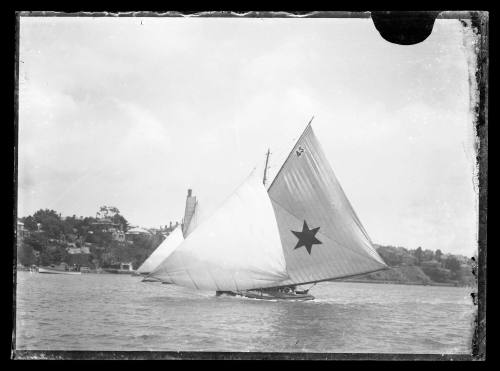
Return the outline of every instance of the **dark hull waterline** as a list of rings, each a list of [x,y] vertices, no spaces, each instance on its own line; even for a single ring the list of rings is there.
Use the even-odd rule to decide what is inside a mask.
[[[246,291],[237,292],[227,291],[217,291],[216,296],[228,295],[229,296],[240,296],[248,298],[263,300],[273,300],[296,301],[300,301],[315,300],[314,296],[311,295],[306,292],[296,292],[290,293],[274,292],[270,293],[257,290],[250,290]]]

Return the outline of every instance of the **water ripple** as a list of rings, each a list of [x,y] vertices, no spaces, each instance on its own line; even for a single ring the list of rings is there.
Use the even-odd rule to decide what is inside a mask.
[[[469,353],[473,327],[474,307],[468,298],[470,290],[451,287],[435,287],[348,283],[320,283],[311,290],[317,300],[305,302],[265,301],[235,297],[215,297],[214,293],[198,292],[175,286],[141,282],[137,277],[118,275],[51,276],[18,272],[16,336],[17,349],[88,350],[232,351],[327,352],[457,353]]]

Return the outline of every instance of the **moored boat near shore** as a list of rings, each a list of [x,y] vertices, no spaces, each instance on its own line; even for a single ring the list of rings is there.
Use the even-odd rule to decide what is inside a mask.
[[[72,271],[66,270],[50,267],[39,267],[38,269],[38,273],[53,274],[58,274],[77,275],[81,275],[81,272],[77,271]]]

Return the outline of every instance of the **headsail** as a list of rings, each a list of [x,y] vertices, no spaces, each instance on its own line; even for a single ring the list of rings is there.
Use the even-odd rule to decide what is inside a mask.
[[[196,208],[197,201],[196,197],[192,195],[192,189],[188,189],[188,192],[186,200],[185,211],[182,226],[182,231],[184,235],[184,237],[187,235],[186,232],[189,227],[192,218]]]
[[[147,274],[151,272],[160,265],[160,263],[170,255],[182,242],[184,240],[181,228],[179,226],[174,229],[149,257],[145,260],[143,264],[137,269],[137,272],[143,274]]]
[[[210,217],[204,218],[198,226],[189,234],[181,245],[150,274],[151,277],[200,290],[230,290],[235,291],[256,288],[271,287],[288,278],[278,228],[270,200],[260,178],[254,171],[236,191]]]
[[[192,233],[194,229],[196,229],[205,218],[209,216],[210,215],[206,215],[206,212],[204,208],[200,207],[200,203],[197,199],[195,206],[194,211],[190,220],[189,224],[186,229],[184,233],[185,238]]]
[[[285,256],[289,278],[279,286],[315,282],[361,274],[383,269],[387,267],[376,251],[336,178],[309,124],[284,163],[268,190],[275,213]]]

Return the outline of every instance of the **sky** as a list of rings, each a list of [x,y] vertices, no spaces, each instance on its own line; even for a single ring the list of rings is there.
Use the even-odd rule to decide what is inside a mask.
[[[214,209],[243,181],[253,168],[263,169],[267,147],[271,149],[270,176],[274,174],[313,114],[312,126],[341,185],[374,243],[435,250],[471,256],[477,251],[477,191],[474,186],[475,176],[474,134],[471,116],[467,35],[457,19],[437,19],[431,37],[416,45],[406,46],[392,44],[381,38],[370,19],[206,18],[22,17],[20,23],[19,67],[18,216],[27,216],[42,208],[54,209],[64,215],[94,216],[101,205],[116,206],[132,225],[158,227],[183,218],[187,188],[191,188],[205,209]]]

